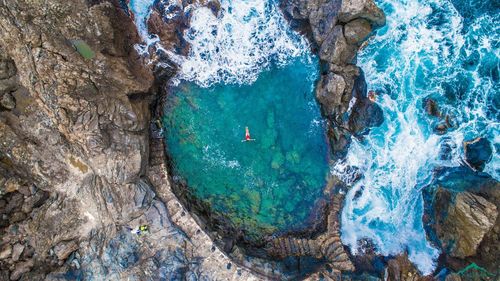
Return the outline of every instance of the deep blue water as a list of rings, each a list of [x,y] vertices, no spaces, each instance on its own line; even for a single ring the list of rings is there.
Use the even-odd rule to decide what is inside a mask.
[[[337,163],[337,174],[344,175],[343,168],[347,164],[360,167],[364,174],[363,180],[355,184],[347,196],[346,205],[342,214],[342,240],[356,250],[358,239],[367,237],[373,240],[381,254],[396,254],[408,249],[410,258],[423,273],[430,273],[434,268],[439,251],[427,242],[422,223],[422,200],[420,190],[430,181],[433,168],[439,166],[458,166],[463,156],[462,142],[480,136],[487,137],[494,145],[494,157],[485,170],[498,180],[500,171],[498,152],[499,144],[499,38],[500,21],[498,2],[488,1],[451,1],[443,0],[421,1],[382,0],[377,2],[387,15],[387,24],[360,54],[359,63],[365,72],[369,88],[379,91],[378,102],[384,110],[385,123],[380,127],[373,129],[363,141],[355,140],[349,152],[346,163]],[[426,115],[423,106],[424,100],[430,97],[437,101],[443,116],[447,115],[456,126],[443,135],[436,134],[434,127],[444,120]],[[440,153],[442,147],[451,147],[451,152],[444,157]]]

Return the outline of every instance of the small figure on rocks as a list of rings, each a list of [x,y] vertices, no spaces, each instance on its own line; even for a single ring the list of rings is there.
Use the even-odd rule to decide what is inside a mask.
[[[141,225],[131,230],[131,233],[135,233],[136,235],[141,236],[149,233],[149,230],[148,225]]]
[[[371,89],[368,93],[368,95],[367,95],[369,100],[372,102],[376,102],[376,92],[372,90]]]

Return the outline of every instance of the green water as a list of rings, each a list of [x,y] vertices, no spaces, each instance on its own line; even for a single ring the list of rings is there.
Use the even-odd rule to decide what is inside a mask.
[[[210,88],[201,88],[192,83],[181,84],[168,96],[164,120],[168,152],[173,160],[174,174],[184,179],[196,198],[209,202],[215,211],[228,216],[235,226],[244,228],[250,233],[264,234],[304,227],[316,200],[322,196],[328,172],[328,149],[324,125],[313,92],[313,86],[318,76],[318,63],[315,58],[307,60],[302,57],[283,67],[275,67],[261,73],[257,81],[250,85],[216,85]],[[245,126],[249,127],[253,142],[244,142]]]

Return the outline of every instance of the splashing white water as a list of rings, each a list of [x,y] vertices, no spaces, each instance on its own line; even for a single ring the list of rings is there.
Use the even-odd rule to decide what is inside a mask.
[[[456,166],[460,164],[462,140],[478,136],[487,136],[494,144],[498,143],[499,122],[486,115],[488,96],[499,94],[492,79],[478,77],[476,69],[463,69],[463,53],[473,52],[477,48],[466,44],[475,34],[480,25],[491,24],[491,19],[479,19],[474,23],[479,26],[471,28],[468,34],[464,34],[463,19],[450,2],[443,0],[381,0],[380,4],[387,14],[387,26],[382,29],[360,56],[360,65],[365,72],[369,88],[384,89],[386,95],[380,96],[378,102],[384,111],[385,122],[381,127],[372,129],[364,141],[355,140],[349,150],[346,160],[336,164],[332,171],[349,183],[352,177],[346,166],[357,166],[365,176],[347,193],[345,207],[342,213],[342,239],[356,254],[358,239],[368,238],[374,241],[380,253],[386,255],[394,255],[407,250],[410,258],[424,275],[432,273],[439,252],[427,242],[422,222],[423,204],[420,191],[430,181],[433,168],[437,166]],[[442,111],[453,116],[459,124],[458,128],[443,136],[432,133],[432,123],[422,108],[422,98],[432,96],[439,100]],[[447,106],[447,94],[443,85],[457,79],[460,74],[471,78],[472,90]],[[499,160],[496,154],[485,170],[498,179]],[[439,158],[440,144],[452,143],[448,161]],[[482,43],[479,60],[492,52],[487,43]],[[498,51],[493,51],[494,55],[498,62]],[[480,40],[486,40],[479,34]],[[453,89],[459,86],[452,84]]]
[[[273,3],[265,3],[268,1],[256,0],[235,1],[221,0],[221,14],[217,17],[207,7],[200,7],[193,12],[189,28],[184,35],[190,46],[190,53],[181,64],[179,78],[194,82],[205,87],[221,82],[228,84],[249,84],[255,81],[261,71],[267,68],[272,61],[280,64],[284,64],[294,57],[298,57],[308,50],[307,42],[301,37],[295,34],[290,30],[277,6]]]
[[[216,83],[235,84],[251,84],[256,80],[259,74],[273,63],[280,65],[285,65],[293,59],[310,51],[307,41],[289,28],[275,1],[249,0],[240,1],[220,0],[221,7],[218,15],[214,15],[213,11],[206,7],[198,5],[190,5],[186,7],[191,13],[189,27],[184,33],[184,38],[190,46],[188,57],[175,54],[172,50],[165,50],[169,55],[180,67],[176,81],[182,80],[191,81],[203,87],[208,87]],[[134,13],[136,25],[145,44],[138,46],[138,51],[144,53],[153,44],[160,48],[157,36],[148,33],[146,23],[150,13],[151,6],[154,1],[150,0],[130,0],[129,7]],[[173,1],[170,5],[177,5]]]

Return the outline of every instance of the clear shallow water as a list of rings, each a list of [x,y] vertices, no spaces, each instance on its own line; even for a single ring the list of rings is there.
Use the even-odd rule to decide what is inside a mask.
[[[432,273],[439,252],[427,242],[422,223],[422,205],[421,190],[430,180],[432,169],[437,166],[458,166],[463,153],[462,141],[485,135],[494,145],[494,157],[485,170],[498,180],[500,176],[499,147],[499,52],[500,20],[498,3],[485,1],[478,5],[475,1],[451,1],[441,0],[421,1],[383,0],[377,2],[387,15],[387,24],[360,54],[359,63],[365,72],[369,88],[383,92],[377,99],[384,111],[385,122],[381,127],[372,129],[369,135],[363,140],[355,140],[350,149],[346,161],[335,166],[333,172],[348,179],[343,169],[346,165],[358,166],[365,176],[347,193],[345,207],[342,213],[342,239],[356,252],[358,239],[368,237],[375,242],[380,253],[386,255],[399,253],[408,249],[410,258],[424,274]],[[433,133],[433,127],[440,121],[436,118],[430,118],[424,111],[422,103],[425,97],[435,98],[444,114],[449,114],[458,126],[443,136]],[[440,149],[444,145],[452,148],[448,159],[439,158]]]
[[[284,67],[273,67],[261,73],[258,79],[250,85],[229,85],[217,84],[206,89],[193,83],[182,83],[168,98],[164,121],[168,151],[173,159],[175,174],[182,177],[197,197],[211,204],[215,210],[229,216],[236,225],[254,232],[284,230],[304,225],[316,200],[321,197],[329,171],[328,164],[328,150],[323,122],[313,92],[313,85],[318,76],[317,60],[310,57],[302,57],[292,61]],[[253,142],[241,142],[245,135],[245,126],[249,127]]]

